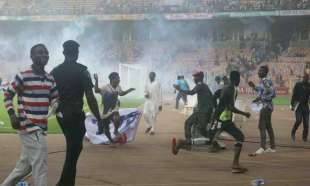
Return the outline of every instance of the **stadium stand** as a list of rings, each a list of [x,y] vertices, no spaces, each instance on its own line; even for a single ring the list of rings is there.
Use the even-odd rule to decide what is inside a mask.
[[[164,13],[196,13],[219,12],[236,12],[259,11],[286,10],[301,10],[310,8],[310,0],[194,0],[196,1],[186,0],[173,1],[174,3],[163,0],[159,1],[147,0],[46,0],[42,1],[38,0],[29,0],[25,1],[11,0],[3,0],[0,4],[1,15],[72,15],[87,14],[91,15],[96,14],[141,14]]]

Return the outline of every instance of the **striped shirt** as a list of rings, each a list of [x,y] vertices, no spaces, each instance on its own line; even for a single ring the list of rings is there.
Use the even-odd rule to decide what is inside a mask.
[[[19,130],[20,133],[29,133],[41,129],[44,131],[47,131],[47,117],[49,106],[50,104],[58,99],[58,93],[55,82],[54,77],[46,73],[44,75],[40,75],[36,73],[31,69],[18,73],[8,87],[4,92],[4,100],[5,106],[8,111],[13,109],[13,99],[16,93],[17,94],[18,114],[19,121],[21,126]]]

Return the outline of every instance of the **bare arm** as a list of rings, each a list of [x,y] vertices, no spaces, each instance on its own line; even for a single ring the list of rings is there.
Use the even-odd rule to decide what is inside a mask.
[[[175,89],[181,92],[182,93],[186,94],[187,95],[194,95],[198,93],[199,89],[199,85],[197,85],[191,90],[181,90],[179,86],[175,85],[174,84]]]
[[[100,114],[98,104],[96,99],[92,90],[91,89],[86,91],[85,92],[86,97],[87,101],[87,102],[91,111],[99,122],[100,118]]]
[[[98,82],[98,75],[96,74],[94,74],[95,84],[95,88],[94,86],[95,92],[96,93],[100,93],[102,91],[99,87]]]
[[[131,88],[125,91],[120,90],[122,91],[120,91],[119,96],[124,96],[131,92],[135,90],[134,88]]]

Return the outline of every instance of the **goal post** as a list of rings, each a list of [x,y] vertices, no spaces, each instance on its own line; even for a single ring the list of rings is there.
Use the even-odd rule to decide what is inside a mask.
[[[125,97],[136,99],[139,99],[144,97],[144,91],[146,83],[148,79],[147,70],[146,66],[139,64],[126,64],[122,63],[120,64],[119,65],[119,72],[121,81],[120,84],[123,90],[125,90],[129,88],[133,88],[137,89],[133,92],[129,94]]]

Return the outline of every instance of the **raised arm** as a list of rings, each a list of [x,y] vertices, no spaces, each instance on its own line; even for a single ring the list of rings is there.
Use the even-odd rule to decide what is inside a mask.
[[[94,75],[95,83],[95,88],[94,86],[95,90],[95,93],[100,93],[101,91],[100,87],[99,89],[98,80],[98,74],[95,73]]]

